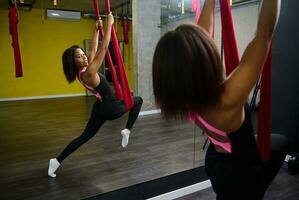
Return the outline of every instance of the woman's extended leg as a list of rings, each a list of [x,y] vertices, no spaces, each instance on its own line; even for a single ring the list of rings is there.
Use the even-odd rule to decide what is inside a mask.
[[[58,162],[60,163],[73,152],[78,149],[81,145],[85,143],[95,135],[99,129],[104,123],[107,120],[101,119],[96,120],[94,119],[90,119],[85,129],[81,135],[73,140],[61,153],[57,158]]]
[[[96,115],[95,106],[94,106],[92,114],[83,132],[80,136],[76,138],[70,143],[67,146],[60,154],[57,158],[50,159],[49,164],[48,175],[52,177],[56,176],[55,172],[60,165],[66,157],[67,157],[76,150],[83,144],[93,137],[104,123],[106,119],[101,118]]]

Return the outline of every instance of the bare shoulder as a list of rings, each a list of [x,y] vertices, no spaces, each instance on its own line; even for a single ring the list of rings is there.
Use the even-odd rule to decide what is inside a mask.
[[[84,83],[92,87],[97,87],[95,86],[99,85],[100,81],[100,78],[98,74],[96,73],[90,73],[87,69],[83,74],[82,72],[81,78]]]

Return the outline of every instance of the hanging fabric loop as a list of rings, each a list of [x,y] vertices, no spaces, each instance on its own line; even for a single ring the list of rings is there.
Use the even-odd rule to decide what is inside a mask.
[[[12,46],[14,51],[15,69],[15,75],[18,79],[18,77],[23,77],[23,73],[22,66],[20,50],[18,38],[18,32],[17,25],[19,21],[18,20],[18,15],[17,11],[16,4],[15,5],[11,2],[10,1],[9,16],[8,14],[9,20],[9,32],[12,38]]]
[[[109,50],[107,50],[106,55],[106,59],[108,63],[109,70],[111,74],[115,91],[116,98],[119,100],[121,100],[123,99],[123,95],[122,92],[121,87],[118,82],[118,78],[117,77],[115,68],[110,54]],[[96,0],[94,0],[94,8],[96,16],[96,20],[99,20],[100,18],[100,14],[98,6],[98,1]],[[104,32],[102,28],[98,30],[101,38],[103,38],[104,34]]]
[[[115,30],[114,26],[112,26],[111,33],[111,39],[115,57],[116,57],[117,66],[119,71],[119,74],[120,84],[119,84],[111,57],[109,51],[107,51],[106,58],[107,58],[113,81],[116,92],[116,95],[122,97],[118,99],[123,99],[125,104],[126,109],[129,110],[133,107],[133,99],[130,90],[128,82],[122,57],[118,43],[118,41]],[[97,0],[94,0],[94,6],[97,18],[98,16],[99,18],[99,10],[95,8],[98,8],[98,3]],[[106,5],[107,13],[110,13],[110,2],[109,0],[105,0]],[[101,29],[102,35],[103,37],[104,33],[103,30]]]
[[[260,108],[258,118],[258,148],[260,152],[261,156],[264,161],[268,159],[270,154],[270,149],[271,143],[270,139],[271,131],[271,108],[272,104],[271,97],[271,81],[272,49],[272,44],[263,70],[261,82]],[[232,17],[232,12],[230,6],[230,0],[221,0],[220,3],[221,14],[222,30],[222,35],[223,41],[225,62],[227,75],[229,75],[239,64],[239,58],[237,46]]]

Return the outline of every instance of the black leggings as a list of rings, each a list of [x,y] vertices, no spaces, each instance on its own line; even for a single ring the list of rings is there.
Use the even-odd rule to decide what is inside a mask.
[[[286,155],[288,151],[288,143],[287,138],[283,136],[278,134],[271,134],[271,152],[269,160],[258,164],[251,164],[240,161],[234,160],[222,160],[216,163],[212,168],[207,171],[212,184],[212,186],[217,195],[217,200],[233,200],[237,199],[248,200],[261,200],[270,184],[279,171],[284,161]]]
[[[120,117],[125,113],[126,113],[126,109],[123,101],[118,101],[113,97],[106,97],[101,101],[96,101],[93,106],[91,116],[87,124],[85,129],[81,135],[73,140],[61,153],[57,158],[60,163],[73,152],[77,149],[83,144],[93,137],[104,123],[107,120],[112,120],[116,119]],[[141,97],[137,96],[134,99],[134,107],[130,110],[128,120],[126,126],[127,129],[131,129],[139,114],[143,101]]]

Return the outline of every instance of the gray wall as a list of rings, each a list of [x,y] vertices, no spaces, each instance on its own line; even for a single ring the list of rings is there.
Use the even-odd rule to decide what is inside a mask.
[[[153,96],[152,81],[152,60],[155,48],[156,45],[160,37],[160,28],[159,28],[161,12],[160,5],[160,0],[133,0],[132,4],[133,28],[133,56],[135,84],[134,88],[135,94],[141,96],[145,100],[141,110],[149,110],[156,109]]]

